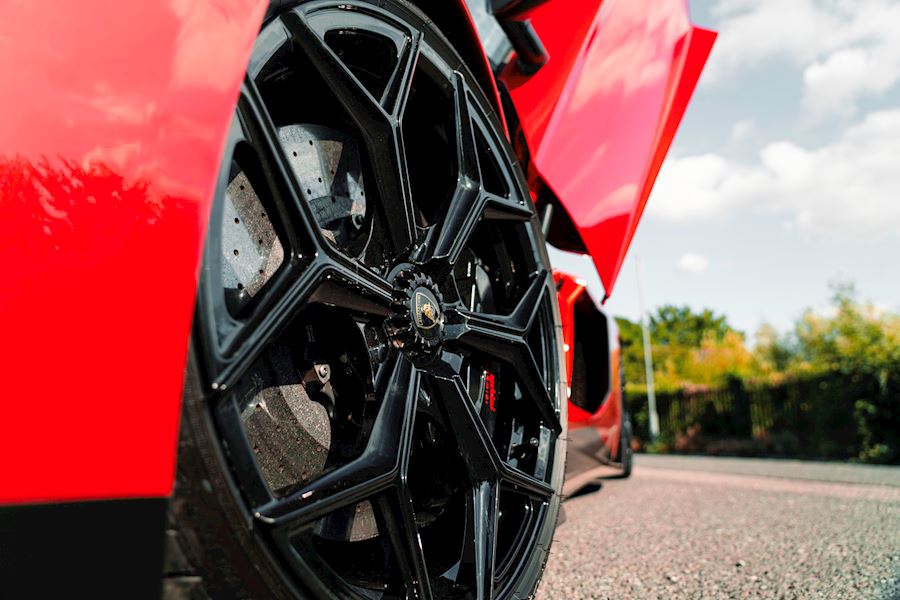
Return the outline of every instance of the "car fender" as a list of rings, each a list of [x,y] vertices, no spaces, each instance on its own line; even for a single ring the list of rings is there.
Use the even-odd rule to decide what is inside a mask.
[[[199,259],[225,137],[251,48],[267,5],[262,0],[227,0],[220,2],[85,2],[0,3],[0,68],[10,84],[0,87],[3,125],[0,129],[0,251],[7,258],[0,310],[3,329],[4,414],[0,448],[0,503],[167,496],[172,488],[183,377],[198,278]]]

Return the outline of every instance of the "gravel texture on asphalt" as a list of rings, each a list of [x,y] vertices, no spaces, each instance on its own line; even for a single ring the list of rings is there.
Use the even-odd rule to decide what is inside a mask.
[[[900,599],[900,487],[799,480],[753,475],[653,467],[638,462],[631,480],[604,479],[598,491],[571,497],[565,503],[566,521],[558,530],[537,599],[620,598],[852,598]]]
[[[864,484],[900,486],[900,467],[881,465],[866,465],[834,461],[804,461],[800,460],[671,455],[652,455],[642,454],[637,457],[642,466],[681,470],[691,470],[767,476],[794,479]]]

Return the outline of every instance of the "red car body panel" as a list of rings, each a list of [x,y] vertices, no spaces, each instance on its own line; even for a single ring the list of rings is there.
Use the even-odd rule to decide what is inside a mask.
[[[609,296],[653,185],[717,34],[691,25],[687,0],[587,0],[578,2],[547,2],[531,12],[532,24],[549,52],[550,62],[531,78],[524,78],[511,66],[504,75],[530,148],[535,174],[551,189],[568,212],[594,262]]]
[[[267,4],[261,0],[108,2],[89,0],[76,2],[0,3],[0,70],[8,83],[0,88],[0,252],[5,258],[3,290],[0,294],[0,320],[3,324],[3,426],[0,434],[0,503],[79,499],[168,496],[172,488],[184,367],[197,285],[199,258],[223,145],[248,57]]]
[[[607,339],[608,354],[604,357],[592,356],[592,368],[609,368],[608,389],[591,391],[605,395],[596,412],[588,412],[570,401],[568,407],[568,426],[570,432],[589,427],[596,429],[605,448],[609,450],[609,458],[617,461],[624,399],[621,384],[621,361],[618,331],[614,321],[602,315],[608,321]],[[575,307],[578,302],[587,302],[591,307],[595,304],[588,292],[584,280],[563,272],[555,271],[554,278],[557,286],[564,347],[566,354],[565,358],[567,381],[570,391],[573,383],[574,353],[576,335],[575,318]],[[583,335],[589,335],[594,332],[577,332]],[[595,308],[598,313],[602,310]]]
[[[51,3],[0,2],[0,69],[8,83],[0,89],[0,251],[6,257],[4,287],[0,295],[5,389],[0,445],[0,504],[113,498],[166,497],[172,490],[182,386],[202,245],[224,142],[249,53],[268,4],[265,0],[181,0],[133,2],[84,1]],[[692,90],[714,35],[690,26],[684,1],[614,0],[575,2],[553,0],[532,12],[535,26],[551,53],[551,61],[531,79],[505,74],[540,178],[556,192],[578,227],[609,292],[654,178]],[[602,426],[607,416],[583,415],[570,408],[574,421]]]

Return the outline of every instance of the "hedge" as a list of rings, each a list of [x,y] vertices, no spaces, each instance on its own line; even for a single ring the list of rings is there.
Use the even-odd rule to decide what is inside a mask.
[[[877,376],[855,374],[830,373],[810,378],[789,380],[779,384],[752,384],[734,377],[722,388],[696,388],[656,394],[661,436],[649,450],[667,452],[768,456],[826,459],[859,459],[869,462],[900,463],[900,374],[890,373]],[[649,441],[647,393],[629,391],[627,402],[632,415],[638,447]]]

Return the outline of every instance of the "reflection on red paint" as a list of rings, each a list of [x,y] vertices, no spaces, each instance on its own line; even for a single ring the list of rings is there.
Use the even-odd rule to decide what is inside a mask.
[[[178,422],[201,253],[224,143],[253,42],[269,3],[259,0],[117,2],[82,0],[46,3],[0,1],[0,73],[13,84],[0,87],[0,256],[4,256],[0,316],[3,327],[2,371],[5,376],[0,437],[0,503],[168,496],[174,481]]]
[[[495,404],[496,400],[495,375],[491,371],[486,371],[485,380],[484,400],[488,405],[491,412],[496,412]]]

